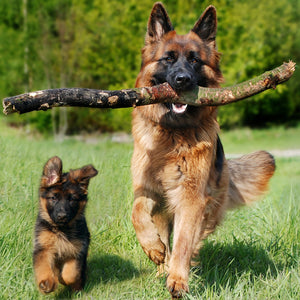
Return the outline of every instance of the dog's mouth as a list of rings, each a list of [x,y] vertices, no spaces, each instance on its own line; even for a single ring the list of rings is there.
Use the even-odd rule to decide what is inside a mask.
[[[171,109],[172,111],[177,114],[181,114],[185,112],[187,109],[188,104],[187,106],[187,104],[173,103],[172,102]]]
[[[69,222],[69,220],[65,219],[63,220],[57,220],[56,219],[55,224],[60,227],[67,225]]]

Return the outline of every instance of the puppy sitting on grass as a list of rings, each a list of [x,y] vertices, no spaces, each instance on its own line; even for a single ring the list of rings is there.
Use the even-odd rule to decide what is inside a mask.
[[[90,234],[86,222],[84,211],[87,201],[87,191],[90,178],[96,176],[98,172],[91,164],[75,170],[71,170],[67,173],[62,173],[62,162],[60,158],[56,156],[48,160],[44,167],[39,190],[39,211],[35,227],[35,235],[33,257],[34,271],[38,287],[42,293],[49,293],[53,291],[57,288],[58,282],[71,287],[75,291],[81,290],[84,287],[86,275],[86,262],[90,238]]]

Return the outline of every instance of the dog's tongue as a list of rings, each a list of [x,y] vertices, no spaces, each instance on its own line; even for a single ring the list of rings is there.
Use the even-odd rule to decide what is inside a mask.
[[[185,104],[176,103],[174,104],[173,102],[172,107],[173,112],[180,114],[185,112],[187,107],[187,105]]]

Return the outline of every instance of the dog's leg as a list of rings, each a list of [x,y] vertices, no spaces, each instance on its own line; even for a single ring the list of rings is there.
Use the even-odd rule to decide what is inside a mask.
[[[63,266],[60,280],[62,284],[69,286],[75,291],[79,291],[79,290],[83,289],[84,282],[84,278],[82,278],[82,271],[86,271],[82,269],[82,263],[76,260],[77,259],[73,259],[68,261],[67,260]]]
[[[195,204],[196,199],[190,200],[184,199],[185,204],[175,208],[174,225],[174,233],[172,254],[170,261],[169,274],[167,280],[167,287],[173,298],[179,298],[183,296],[183,294],[189,291],[188,284],[188,280],[191,258],[195,247],[199,242],[201,228],[201,224],[203,219],[203,208],[198,202],[196,206]]]
[[[170,236],[172,229],[172,224],[171,217],[165,213],[160,212],[162,213],[157,213],[153,215],[152,220],[155,225],[156,228],[161,241],[165,246],[166,247],[165,254],[164,263],[159,265],[158,268],[157,276],[167,275],[168,274],[168,270],[170,257]]]
[[[34,254],[34,268],[36,280],[39,288],[42,293],[49,293],[53,291],[57,288],[58,283],[58,279],[52,267],[54,267],[54,264],[52,260],[53,256],[51,252],[44,250],[42,250]]]
[[[132,216],[132,220],[136,233],[138,239],[144,251],[153,262],[158,265],[164,264],[167,253],[169,251],[168,236],[168,227],[167,223],[162,215],[160,215],[160,210],[159,205],[160,201],[159,197],[145,191],[138,190],[140,191],[135,192],[135,198],[133,206]]]

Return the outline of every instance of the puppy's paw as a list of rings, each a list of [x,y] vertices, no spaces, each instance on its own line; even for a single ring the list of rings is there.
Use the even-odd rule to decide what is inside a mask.
[[[167,287],[170,293],[171,293],[172,299],[182,298],[184,294],[189,292],[189,288],[188,285],[187,280],[186,280],[179,276],[175,276],[170,274],[167,279]]]
[[[54,278],[48,278],[44,280],[41,280],[38,285],[41,292],[46,294],[54,291],[57,287],[57,280],[56,282]]]

